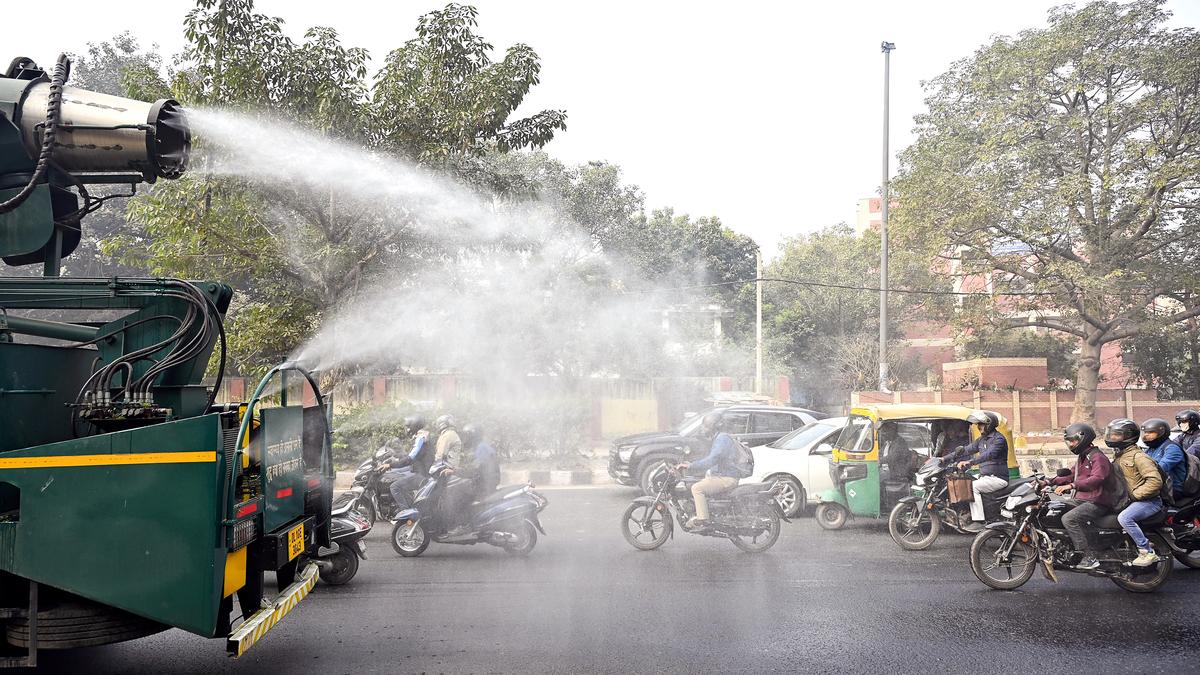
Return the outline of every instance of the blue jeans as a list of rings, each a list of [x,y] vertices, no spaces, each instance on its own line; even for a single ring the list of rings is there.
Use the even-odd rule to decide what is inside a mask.
[[[1156,497],[1152,499],[1132,502],[1118,515],[1118,521],[1122,527],[1133,540],[1140,550],[1153,550],[1149,541],[1136,521],[1145,519],[1158,513],[1163,507],[1161,497]]]

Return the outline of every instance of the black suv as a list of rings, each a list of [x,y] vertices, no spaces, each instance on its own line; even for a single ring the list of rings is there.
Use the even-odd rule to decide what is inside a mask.
[[[642,487],[643,492],[649,493],[648,480],[653,468],[664,461],[671,462],[689,461],[705,457],[709,449],[706,441],[696,436],[704,416],[718,409],[724,412],[724,430],[751,447],[773,442],[797,428],[826,416],[822,413],[800,408],[760,405],[734,405],[716,407],[688,418],[675,429],[670,431],[645,433],[622,437],[613,441],[609,456],[608,473],[619,484]]]

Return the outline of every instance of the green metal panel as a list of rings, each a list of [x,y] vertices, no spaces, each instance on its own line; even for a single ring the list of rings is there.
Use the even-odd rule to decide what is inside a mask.
[[[872,461],[861,462],[867,467],[867,478],[845,482],[845,494],[848,508],[854,515],[880,517],[880,495],[881,489],[878,462]],[[844,462],[848,464],[859,462]]]
[[[74,401],[81,385],[91,371],[92,360],[98,355],[94,350],[70,349],[30,344],[0,343],[0,418],[3,422],[3,431],[0,435],[0,452],[71,439],[71,409],[66,405]]]
[[[37,186],[22,204],[10,212],[0,215],[0,256],[14,256],[31,253],[41,250],[52,237],[54,230],[54,218],[49,184],[43,184]],[[8,200],[20,192],[22,186],[6,189],[0,189],[0,202]]]
[[[225,468],[218,415],[210,415],[133,430],[84,438],[0,454],[4,463],[19,458],[152,453],[215,452],[216,462],[34,468],[0,468],[0,480],[20,488],[20,521],[0,524],[0,569],[205,636],[214,636],[223,582],[225,551],[220,535],[220,497]]]
[[[265,476],[266,509],[264,519],[264,532],[271,532],[292,522],[304,514],[305,477],[302,453],[303,441],[303,410],[299,405],[281,408],[267,408],[262,410],[262,425],[259,431],[265,452],[262,456]]]

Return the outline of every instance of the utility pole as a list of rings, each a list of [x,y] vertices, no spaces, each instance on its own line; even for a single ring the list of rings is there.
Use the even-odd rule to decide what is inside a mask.
[[[888,190],[889,176],[889,102],[890,52],[895,49],[894,43],[883,41],[881,47],[884,57],[883,140],[882,157],[881,204],[881,219],[880,236],[881,240],[879,334],[879,389],[883,392],[888,392],[888,366],[887,355],[888,333],[888,294],[889,282],[888,265],[889,261],[888,240],[889,196]]]
[[[763,354],[762,323],[762,259],[761,252],[756,252],[756,359],[755,394],[762,394],[763,384],[762,376]]]

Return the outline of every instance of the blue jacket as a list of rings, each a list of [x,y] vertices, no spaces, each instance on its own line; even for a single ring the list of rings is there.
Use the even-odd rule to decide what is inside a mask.
[[[981,476],[993,476],[1009,480],[1007,441],[1000,432],[994,430],[989,433],[981,436],[973,442],[954,453],[951,458],[951,462],[969,461],[972,466],[977,466]]]
[[[1177,495],[1181,492],[1183,483],[1186,478],[1187,470],[1187,463],[1183,451],[1175,441],[1167,440],[1156,448],[1149,448],[1145,451],[1171,479],[1173,494]]]
[[[1187,453],[1200,457],[1200,430],[1197,430],[1181,434],[1175,442]]]
[[[693,473],[697,473],[711,469],[714,476],[737,477],[737,473],[734,468],[734,463],[736,459],[735,444],[730,434],[721,432],[714,437],[709,454],[704,458],[698,461],[690,463],[688,470]]]

